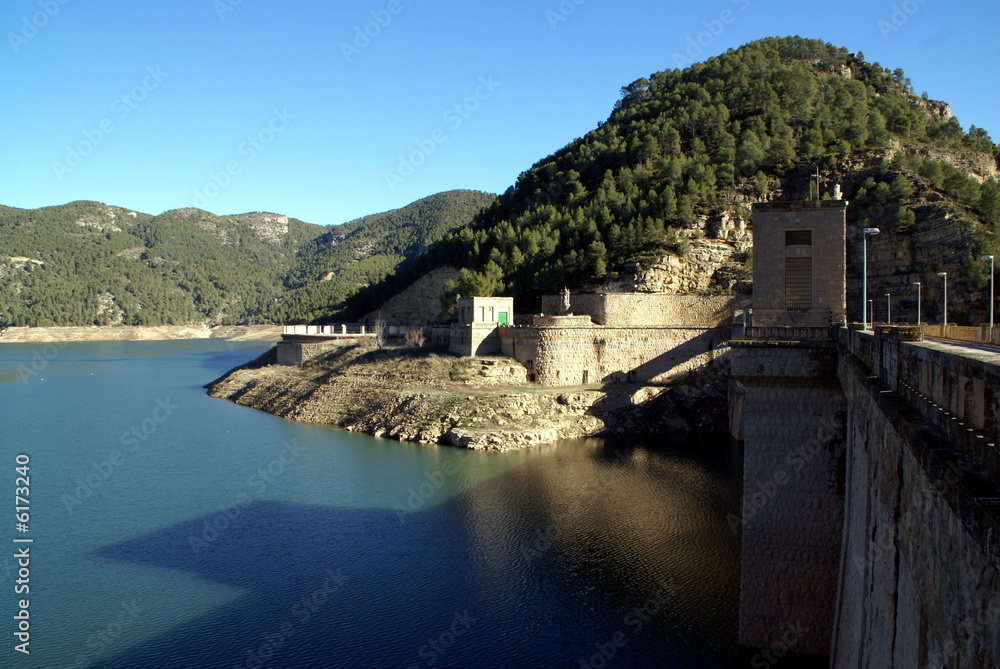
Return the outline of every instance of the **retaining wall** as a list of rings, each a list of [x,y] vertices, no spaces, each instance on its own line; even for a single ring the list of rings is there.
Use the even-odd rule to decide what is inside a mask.
[[[514,358],[526,366],[537,383],[548,386],[566,386],[605,383],[664,382],[697,370],[728,352],[729,328],[660,327],[534,327],[498,327],[501,354]]]

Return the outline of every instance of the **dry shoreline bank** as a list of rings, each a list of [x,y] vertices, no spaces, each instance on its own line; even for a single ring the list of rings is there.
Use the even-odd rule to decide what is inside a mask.
[[[302,367],[278,366],[273,348],[255,361],[233,370],[207,386],[211,396],[268,412],[286,419],[325,425],[404,441],[500,451],[550,443],[563,439],[620,434],[638,435],[677,434],[693,429],[717,431],[726,427],[725,381],[721,372],[703,375],[688,384],[680,383],[667,386],[619,385],[548,388],[528,382],[525,368],[508,358],[462,358],[408,350],[368,351],[352,348],[335,350]]]
[[[211,327],[194,325],[182,325],[180,326],[100,326],[78,327],[12,327],[0,334],[0,344],[9,343],[36,343],[102,341],[154,341],[192,339],[223,339],[231,341],[278,341],[281,336],[282,326],[260,325]]]

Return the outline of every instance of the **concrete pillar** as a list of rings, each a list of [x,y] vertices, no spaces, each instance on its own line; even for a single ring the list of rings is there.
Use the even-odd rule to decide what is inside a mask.
[[[789,629],[804,630],[795,641],[794,652],[829,655],[835,615],[843,521],[846,402],[836,376],[836,350],[830,345],[802,343],[799,347],[733,342],[732,358],[733,374],[745,390],[743,411],[744,481],[742,516],[732,525],[742,527],[740,618],[740,645],[752,648],[780,647]]]

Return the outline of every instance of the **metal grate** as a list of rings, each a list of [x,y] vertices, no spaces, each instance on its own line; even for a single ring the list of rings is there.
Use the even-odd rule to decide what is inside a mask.
[[[812,257],[804,258],[785,258],[785,307],[789,310],[809,310],[812,306]]]

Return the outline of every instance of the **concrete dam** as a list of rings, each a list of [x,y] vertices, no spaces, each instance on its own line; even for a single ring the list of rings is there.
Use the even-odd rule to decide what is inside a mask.
[[[734,435],[744,441],[744,485],[742,515],[732,523],[742,528],[740,644],[779,657],[790,652],[830,657],[831,667],[1000,667],[1000,440],[1000,350],[923,340],[916,326],[846,327],[845,281],[846,231],[843,201],[757,205],[754,210],[755,262],[752,325],[737,329],[730,353],[734,387],[731,397]]]

